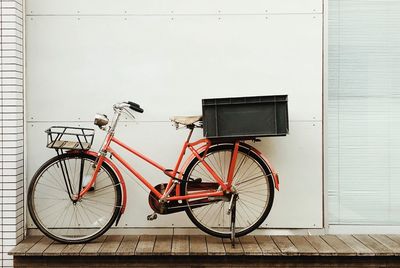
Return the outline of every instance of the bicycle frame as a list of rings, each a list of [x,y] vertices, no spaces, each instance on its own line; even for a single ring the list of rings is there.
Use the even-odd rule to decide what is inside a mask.
[[[173,170],[166,169],[166,168],[115,138],[111,130],[107,135],[104,144],[100,151],[96,167],[93,175],[89,183],[82,189],[77,198],[82,198],[95,182],[102,163],[105,161],[108,152],[123,165],[161,201],[167,201],[182,200],[194,198],[208,197],[223,196],[225,192],[230,192],[239,148],[239,141],[236,141],[234,147],[229,166],[227,179],[227,183],[224,182],[223,178],[220,178],[216,172],[203,160],[206,153],[212,144],[210,140],[205,138],[194,142],[190,142],[190,138],[194,129],[192,127],[188,137],[184,143],[180,154]],[[194,194],[180,195],[180,187],[179,183],[173,183],[182,180],[184,170],[189,163],[193,158],[197,158],[219,185],[219,190],[209,190],[199,191]],[[158,169],[162,171],[170,178],[166,188],[163,194],[153,187],[148,181],[114,150],[110,145],[114,143]],[[182,165],[183,158],[187,150],[191,151],[191,154],[184,164]],[[175,195],[168,196],[172,191],[175,186]],[[199,154],[204,153],[203,157]]]

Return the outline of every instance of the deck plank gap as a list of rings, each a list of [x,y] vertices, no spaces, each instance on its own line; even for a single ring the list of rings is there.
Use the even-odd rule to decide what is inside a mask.
[[[271,236],[255,236],[256,240],[259,246],[262,251],[263,255],[270,256],[268,255],[277,256],[282,255],[282,253],[278,247],[272,239]]]
[[[131,256],[135,254],[135,250],[139,240],[139,236],[135,235],[125,235],[122,240],[115,254],[118,256]]]

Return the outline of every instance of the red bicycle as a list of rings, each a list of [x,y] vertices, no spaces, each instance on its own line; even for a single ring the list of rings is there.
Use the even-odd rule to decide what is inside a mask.
[[[123,102],[114,105],[114,117],[108,129],[109,120],[105,115],[97,114],[94,123],[108,133],[99,152],[89,151],[94,137],[94,129],[65,127],[52,127],[46,131],[48,135],[48,147],[56,149],[58,155],[50,159],[40,167],[31,180],[28,192],[28,207],[34,223],[47,236],[58,241],[68,243],[81,243],[90,241],[102,235],[115,223],[117,225],[126,208],[127,194],[126,186],[121,172],[113,161],[117,160],[150,190],[148,202],[154,213],[148,216],[148,220],[153,220],[160,214],[169,214],[185,211],[193,223],[204,232],[214,236],[233,239],[251,232],[262,224],[270,212],[274,197],[274,188],[279,189],[278,175],[265,157],[256,149],[240,140],[221,141],[205,138],[192,142],[190,140],[194,129],[202,127],[201,116],[189,117],[177,117],[170,119],[178,126],[185,126],[189,131],[188,139],[184,142],[181,152],[173,169],[167,169],[124,143],[115,137],[116,128],[121,115],[125,110],[130,114],[129,110],[142,113],[143,109],[137,104],[132,102]],[[116,144],[164,173],[169,181],[153,186],[113,149]],[[189,156],[184,157],[189,150]]]

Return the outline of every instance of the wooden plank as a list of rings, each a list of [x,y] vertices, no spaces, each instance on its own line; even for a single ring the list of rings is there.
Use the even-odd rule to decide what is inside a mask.
[[[103,235],[96,239],[88,243],[86,243],[82,249],[79,254],[82,256],[89,256],[98,255],[98,252],[101,247],[103,243],[107,237]]]
[[[271,236],[271,237],[275,243],[282,253],[284,255],[288,255],[292,256],[299,255],[299,251],[298,250],[289,239],[287,236]]]
[[[208,255],[225,255],[225,249],[221,238],[214,237],[210,236],[206,236],[207,249]]]
[[[367,235],[354,235],[354,237],[364,244],[366,246],[372,250],[375,254],[375,255],[380,256],[394,255],[394,254],[391,250],[380,243],[376,240]]]
[[[116,255],[125,256],[129,256],[134,255],[135,251],[137,245],[139,240],[139,236],[135,235],[126,235],[128,236],[124,236],[122,241],[117,251],[116,250]]]
[[[304,236],[300,236],[294,235],[296,236],[289,236],[289,239],[294,245],[297,249],[300,254],[303,255],[319,255],[319,254],[315,248],[306,240]]]
[[[387,236],[392,240],[397,243],[400,244],[400,235],[398,234],[388,234]]]
[[[254,236],[244,236],[239,238],[241,244],[245,255],[262,255],[263,253],[256,240]]]
[[[370,235],[371,237],[379,242],[394,252],[395,255],[400,255],[400,244],[389,238],[389,237],[385,235],[373,234],[375,235]]]
[[[325,242],[320,236],[313,235],[311,236],[305,236],[305,239],[317,250],[320,255],[325,255],[329,256],[333,255],[337,255],[336,251]]]
[[[354,236],[348,235],[338,235],[337,237],[340,239],[350,247],[358,254],[356,255],[364,255],[371,256],[375,255],[372,250],[367,247],[358,240],[353,237]]]
[[[45,250],[49,247],[52,242],[53,244],[53,240],[47,237],[42,237],[34,246],[29,249],[26,253],[27,256],[38,255],[42,255]]]
[[[275,243],[270,236],[255,236],[256,240],[262,251],[263,255],[268,255],[266,256],[273,255],[271,256],[278,255],[282,255],[282,253],[276,245]]]
[[[135,255],[151,255],[153,251],[155,241],[156,237],[155,235],[143,235],[139,237],[139,240],[135,251]]]
[[[189,237],[186,235],[175,235],[173,236],[172,249],[172,255],[189,255]]]
[[[65,244],[54,241],[43,253],[44,256],[57,256],[61,255],[61,253],[67,246],[67,244]]]
[[[230,239],[223,239],[223,244],[225,249],[226,255],[243,255],[244,253],[242,246],[239,240],[237,239],[235,239],[235,246],[233,247]]]
[[[194,235],[189,237],[189,247],[190,255],[207,255],[207,247],[206,240],[205,236],[199,235]]]
[[[352,256],[353,256],[357,255],[355,251],[346,244],[336,236],[334,235],[326,235],[322,236],[322,239],[337,252],[337,255]]]
[[[64,256],[76,256],[80,255],[80,252],[85,245],[84,243],[79,243],[81,244],[69,244],[61,251],[61,255]]]
[[[104,242],[100,248],[98,252],[99,255],[115,255],[115,254],[118,249],[123,238],[123,236],[121,235],[113,235],[111,236],[107,236],[107,237]]]
[[[25,255],[27,251],[33,247],[42,237],[43,236],[28,236],[27,238],[20,243],[9,252],[9,254],[17,256],[21,256]]]
[[[172,245],[172,236],[170,235],[159,235],[155,237],[157,238],[156,239],[153,251],[154,256],[155,255],[168,255],[171,253]]]

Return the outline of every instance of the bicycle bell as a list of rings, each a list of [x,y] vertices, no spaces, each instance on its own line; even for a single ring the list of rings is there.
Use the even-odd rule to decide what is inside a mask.
[[[104,129],[104,125],[105,126],[108,124],[109,120],[105,114],[102,114],[96,113],[94,121],[94,124],[98,126],[100,129]]]

